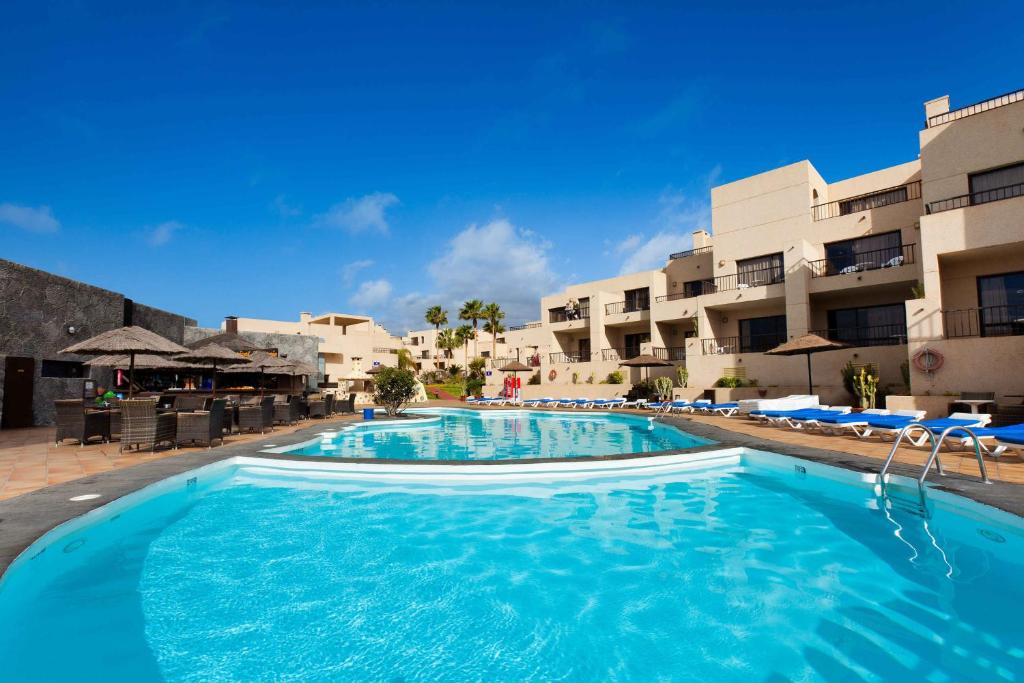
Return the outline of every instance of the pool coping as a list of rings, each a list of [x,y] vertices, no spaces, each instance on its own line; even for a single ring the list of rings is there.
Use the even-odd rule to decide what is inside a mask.
[[[678,416],[624,413],[617,413],[651,418],[713,442],[692,448],[653,452],[565,458],[540,458],[482,461],[376,459],[311,456],[261,452],[265,445],[255,442],[228,444],[206,450],[184,452],[178,455],[106,472],[47,487],[0,502],[0,577],[25,548],[59,525],[159,481],[194,469],[239,456],[259,460],[304,462],[382,464],[430,468],[439,465],[486,466],[493,467],[514,464],[632,460],[659,456],[697,453],[735,448],[766,451],[866,474],[877,474],[878,460],[849,453],[779,442],[731,431]],[[930,480],[930,488],[961,496],[1024,518],[1024,496],[1020,485],[998,482],[985,484],[972,477],[949,474],[940,480]],[[289,444],[302,444],[325,430],[321,423],[287,434]],[[893,474],[916,477],[918,468],[895,465]],[[97,498],[78,502],[70,498],[99,493]],[[270,433],[263,441],[281,441]]]

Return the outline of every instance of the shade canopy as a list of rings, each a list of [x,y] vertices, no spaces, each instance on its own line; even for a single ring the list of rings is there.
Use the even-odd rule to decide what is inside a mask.
[[[808,395],[813,394],[813,388],[811,354],[816,353],[847,348],[847,344],[829,340],[815,334],[808,333],[797,338],[786,342],[765,352],[768,355],[779,355],[783,356],[806,355],[807,359],[808,389]]]
[[[161,355],[170,355],[187,352],[189,349],[144,328],[136,326],[128,326],[105,332],[63,349],[60,353],[91,354],[126,354],[145,353]]]
[[[153,354],[136,354],[134,358],[134,368],[145,370],[191,370],[193,366],[170,357]],[[107,354],[88,360],[84,364],[89,366],[106,367],[121,369],[129,368],[133,362],[129,354]]]
[[[619,363],[619,366],[626,367],[639,367],[643,368],[658,367],[671,367],[672,363],[658,358],[652,355],[647,354],[643,354]]]
[[[175,356],[176,361],[195,362],[214,365],[224,365],[243,364],[251,362],[248,358],[228,348],[216,343],[209,343],[186,352]]]
[[[197,349],[212,344],[216,344],[232,351],[249,353],[262,350],[255,344],[235,333],[226,332],[191,342],[186,345],[193,349]]]
[[[770,355],[799,355],[847,348],[847,344],[826,339],[818,335],[809,333],[795,339],[786,342],[765,352]]]
[[[513,361],[499,368],[499,371],[504,372],[510,372],[514,373],[519,372],[526,372],[531,371],[530,367],[518,361]]]
[[[222,371],[226,373],[266,372],[270,374],[291,374],[294,364],[271,354],[265,351],[254,351],[247,359],[248,362],[233,365],[225,367]]]

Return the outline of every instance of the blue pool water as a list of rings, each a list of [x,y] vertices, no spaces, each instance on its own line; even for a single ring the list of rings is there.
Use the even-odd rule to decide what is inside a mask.
[[[423,410],[419,417],[440,416],[432,421],[367,423],[339,433],[325,443],[321,439],[284,451],[293,454],[354,458],[382,458],[408,460],[493,460],[598,456],[626,453],[644,453],[691,448],[711,442],[652,421],[645,417],[602,413],[566,413],[516,410],[502,411],[481,411],[457,409]]]
[[[259,681],[294,680],[407,681],[888,681],[1019,681],[1024,675],[1024,622],[1018,614],[1024,595],[1022,541],[1019,527],[975,508],[969,516],[937,505],[930,520],[907,511],[878,509],[873,491],[795,471],[752,456],[724,466],[643,476],[538,483],[527,481],[466,485],[319,479],[246,466],[172,490],[50,543],[43,554],[19,563],[0,586],[0,656],[4,680]]]

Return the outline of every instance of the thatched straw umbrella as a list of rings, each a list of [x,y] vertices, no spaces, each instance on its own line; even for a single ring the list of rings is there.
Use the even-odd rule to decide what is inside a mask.
[[[372,367],[365,373],[372,376],[379,374],[385,370],[386,366],[382,365],[378,365]]]
[[[248,358],[214,342],[202,345],[186,353],[175,356],[176,360],[187,362],[197,362],[203,365],[212,367],[213,378],[212,383],[212,395],[216,397],[217,385],[217,377],[218,365],[244,365],[251,362]]]
[[[247,373],[258,369],[260,377],[260,396],[264,393],[263,378],[265,371],[270,370],[270,374],[291,374],[294,364],[264,351],[255,351],[248,358],[248,363],[238,364],[223,368],[222,373]]]
[[[140,370],[191,370],[194,366],[167,356],[161,356],[150,354],[136,354],[135,359],[135,369]],[[130,355],[125,354],[111,354],[99,356],[84,362],[85,365],[99,367],[107,367],[119,369],[127,369],[131,363]]]
[[[187,352],[189,349],[141,327],[129,326],[105,332],[64,349],[60,352],[86,355],[115,354],[129,354],[129,398],[133,397],[135,358],[136,354],[171,355]]]
[[[530,367],[516,360],[506,364],[499,369],[500,372],[507,373],[512,372],[513,377],[517,377],[518,372],[527,372],[532,371]],[[519,399],[518,389],[513,389],[514,398]]]
[[[640,368],[661,367],[671,367],[672,363],[658,358],[652,355],[644,354],[619,363],[619,367],[636,367]],[[646,374],[649,380],[649,369]]]
[[[811,365],[811,354],[818,352],[843,349],[849,345],[839,342],[831,341],[814,334],[806,334],[796,339],[790,340],[764,353],[768,355],[780,355],[784,356],[801,355],[806,355],[807,359],[808,387],[808,395],[813,394],[812,370]]]
[[[225,332],[191,342],[186,345],[191,349],[197,349],[212,344],[216,344],[235,352],[250,353],[263,350],[255,344],[235,333]]]

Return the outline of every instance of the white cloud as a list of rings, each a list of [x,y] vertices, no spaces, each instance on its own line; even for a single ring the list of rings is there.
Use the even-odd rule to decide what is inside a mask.
[[[146,238],[147,242],[152,246],[157,247],[167,244],[173,237],[175,233],[184,227],[180,222],[171,220],[164,222],[148,230]]]
[[[658,199],[659,209],[654,221],[655,231],[651,237],[640,234],[631,234],[615,247],[615,251],[623,260],[619,272],[625,274],[662,267],[671,253],[687,250],[692,247],[692,231],[710,226],[711,212],[708,202],[690,199],[687,195],[669,188]],[[717,165],[708,176],[709,184],[721,172]]]
[[[22,206],[3,202],[0,206],[0,224],[5,224],[34,233],[53,233],[59,231],[60,223],[54,216],[50,207],[45,205],[37,207]]]
[[[327,212],[314,216],[314,226],[342,229],[352,233],[371,231],[387,234],[390,229],[386,215],[386,210],[399,203],[398,197],[391,193],[376,192],[359,198],[349,198],[345,202],[332,206]]]
[[[302,208],[298,206],[293,206],[287,203],[285,195],[281,194],[276,196],[273,202],[273,206],[282,218],[288,218],[298,216],[302,214]]]
[[[374,309],[378,309],[384,306],[389,302],[392,291],[392,285],[387,279],[376,279],[362,282],[356,291],[349,299],[350,304],[359,308],[359,310]]]
[[[619,247],[618,251],[626,257],[620,267],[620,274],[625,274],[654,269],[663,267],[671,253],[689,249],[692,242],[691,235],[682,233],[658,232],[645,241],[638,235],[634,235],[626,239]]]
[[[374,265],[374,260],[364,259],[351,262],[343,266],[341,275],[344,285],[351,285],[354,281],[359,272]]]

